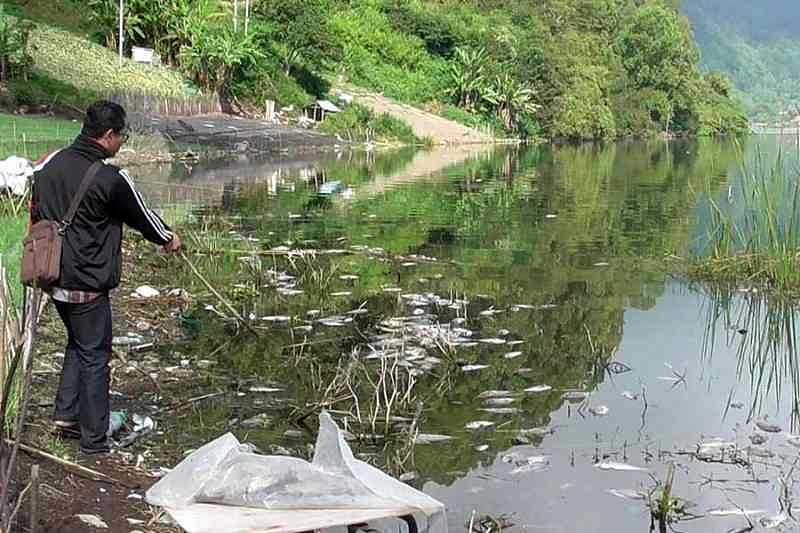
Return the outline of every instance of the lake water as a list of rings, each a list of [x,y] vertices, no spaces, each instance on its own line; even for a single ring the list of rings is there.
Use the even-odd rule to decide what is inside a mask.
[[[552,147],[329,155],[317,162],[240,159],[219,163],[148,170],[139,179],[170,216],[187,225],[186,238],[203,273],[220,283],[263,335],[237,335],[223,308],[206,294],[185,315],[189,340],[162,353],[167,360],[212,358],[213,371],[185,386],[187,395],[227,390],[228,396],[180,421],[165,421],[175,448],[187,449],[229,430],[269,452],[279,446],[306,457],[315,434],[291,420],[326,405],[353,434],[369,434],[350,443],[360,457],[396,475],[415,473],[410,483],[446,503],[451,530],[462,530],[473,514],[507,518],[518,530],[558,532],[644,532],[652,526],[648,508],[633,492],[658,494],[669,463],[676,464],[673,492],[698,519],[674,524],[680,531],[737,531],[749,525],[740,510],[747,509],[754,524],[779,512],[794,501],[796,441],[785,436],[798,428],[800,373],[796,355],[795,308],[791,302],[766,299],[746,285],[724,288],[693,285],[675,275],[682,257],[696,249],[705,234],[704,197],[727,197],[738,165],[734,142],[686,142]],[[420,401],[423,407],[415,445],[406,431]],[[168,282],[204,291],[186,272]],[[427,444],[425,435],[446,435],[452,440]],[[246,250],[276,250],[277,256],[259,256]],[[281,255],[299,249],[334,253]],[[641,468],[622,472],[613,463]],[[791,518],[781,528],[797,527]]]

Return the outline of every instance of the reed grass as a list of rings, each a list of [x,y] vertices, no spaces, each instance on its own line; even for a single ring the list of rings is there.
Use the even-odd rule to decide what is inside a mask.
[[[792,165],[780,147],[775,156],[768,155],[758,146],[752,158],[746,157],[740,148],[741,169],[738,178],[729,187],[725,199],[712,193],[710,182],[706,193],[708,221],[703,244],[690,268],[690,277],[708,281],[722,281],[750,287],[755,286],[783,293],[796,293],[800,291],[800,211],[800,169]]]

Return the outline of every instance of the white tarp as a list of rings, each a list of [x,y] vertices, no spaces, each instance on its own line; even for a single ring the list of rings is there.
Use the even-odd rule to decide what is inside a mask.
[[[12,156],[0,162],[0,192],[4,191],[8,191],[17,196],[25,194],[29,178],[33,175],[33,167],[27,159],[15,156]]]
[[[447,533],[444,505],[434,499],[355,458],[336,424],[325,411],[320,416],[320,429],[312,463],[292,457],[258,455],[229,433],[195,451],[147,492],[147,503],[163,507],[189,533],[210,533],[224,530],[228,533],[290,532],[330,528],[364,522],[377,531],[418,531],[422,533]]]

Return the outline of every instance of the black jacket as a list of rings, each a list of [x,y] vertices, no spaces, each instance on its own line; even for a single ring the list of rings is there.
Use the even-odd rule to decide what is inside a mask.
[[[173,237],[172,232],[159,216],[147,207],[128,174],[116,166],[104,164],[95,177],[78,209],[73,223],[65,232],[61,263],[61,279],[57,286],[65,289],[103,292],[115,288],[120,283],[122,230],[123,223],[137,230],[148,240],[159,245],[167,244]],[[30,220],[63,220],[86,172],[92,163],[110,157],[106,150],[87,137],[79,136],[72,145],[49,156],[34,169]]]

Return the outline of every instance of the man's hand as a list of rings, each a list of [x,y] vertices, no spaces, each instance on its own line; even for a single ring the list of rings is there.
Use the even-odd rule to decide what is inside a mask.
[[[172,240],[163,246],[163,251],[168,254],[173,253],[179,253],[182,249],[182,242],[177,234],[173,234]]]

